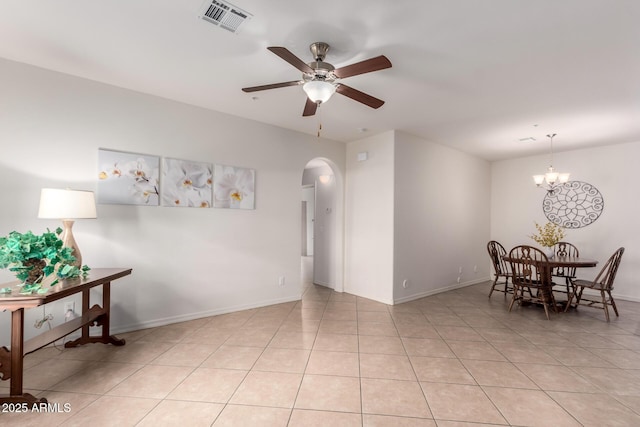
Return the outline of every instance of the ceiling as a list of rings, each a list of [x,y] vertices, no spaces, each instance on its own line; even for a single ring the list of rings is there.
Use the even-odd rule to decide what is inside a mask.
[[[253,15],[235,34],[199,18],[204,0],[1,0],[0,5],[0,57],[315,135],[320,121],[324,138],[347,142],[392,129],[400,130],[492,161],[549,152],[548,133],[556,133],[555,152],[591,146],[640,141],[640,0],[547,0],[525,1],[503,0],[406,0],[386,1],[354,0],[234,0],[230,2]],[[306,62],[313,61],[308,46],[319,40],[332,45],[325,61],[339,67],[383,54],[393,63],[393,68],[343,79],[343,83],[386,101],[380,109],[374,110],[337,93],[311,117],[301,117],[306,97],[300,85],[246,94],[240,88],[300,79],[302,73],[265,48],[282,45]]]

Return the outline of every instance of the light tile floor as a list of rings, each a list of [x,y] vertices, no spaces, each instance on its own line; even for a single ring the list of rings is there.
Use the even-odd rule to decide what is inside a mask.
[[[517,307],[509,314],[503,293],[488,299],[488,282],[394,306],[390,306],[313,285],[306,288],[302,301],[244,311],[120,335],[128,341],[124,347],[95,344],[73,349],[46,348],[26,357],[25,389],[54,403],[70,404],[71,412],[14,414],[0,413],[0,425],[7,426],[217,426],[430,426],[447,427],[480,425],[555,426],[640,426],[640,303],[619,301],[621,317],[605,323],[603,311],[584,308],[547,319],[538,307]],[[7,381],[0,385],[7,392]]]

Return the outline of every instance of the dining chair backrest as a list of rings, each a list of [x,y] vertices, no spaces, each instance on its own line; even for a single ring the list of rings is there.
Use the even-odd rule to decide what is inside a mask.
[[[510,264],[502,258],[507,254],[505,249],[498,241],[492,240],[487,243],[487,250],[492,261],[495,274],[488,297],[491,297],[494,291],[503,292],[505,295],[513,291],[513,286],[509,286],[509,280],[512,279]],[[504,288],[502,289],[497,285],[504,284]],[[504,279],[504,282],[499,282],[500,277]]]
[[[492,261],[495,272],[499,275],[503,275],[510,274],[510,270],[507,262],[503,258],[504,255],[506,255],[506,250],[498,241],[492,240],[487,243],[487,249],[490,257]]]
[[[554,254],[561,257],[567,256],[572,257],[579,257],[579,252],[578,248],[574,245],[568,242],[559,242],[554,245]]]
[[[574,245],[568,242],[558,242],[554,247],[554,251],[555,256],[562,257],[579,257],[579,252],[578,248]],[[552,275],[556,276],[573,278],[576,274],[576,267],[557,267],[552,270]]]
[[[607,261],[598,275],[593,282],[601,285],[601,289],[611,291],[613,287],[614,282],[622,256],[626,248],[622,247],[617,250],[614,253]]]
[[[545,271],[548,258],[541,250],[531,246],[525,245],[521,245],[513,248],[509,253],[510,262],[513,276],[512,280],[521,286],[532,287],[540,286],[545,277]]]

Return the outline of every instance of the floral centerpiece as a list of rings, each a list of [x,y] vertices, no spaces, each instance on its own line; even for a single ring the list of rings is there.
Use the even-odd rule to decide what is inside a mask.
[[[59,279],[69,278],[87,274],[89,267],[85,265],[80,268],[71,264],[77,259],[72,254],[72,248],[63,247],[63,243],[59,236],[62,232],[62,228],[56,228],[55,233],[48,230],[41,235],[36,235],[29,231],[22,233],[14,231],[7,236],[0,237],[0,268],[6,268],[15,273],[17,279],[23,282],[20,293],[30,293],[34,292],[45,293],[47,289],[41,289],[43,279],[55,273],[57,278],[50,285],[56,284]]]
[[[549,256],[553,256],[553,248],[556,244],[564,239],[565,235],[564,228],[552,222],[547,222],[543,227],[536,222],[535,221],[535,226],[539,234],[535,234],[528,236],[541,246],[545,248],[545,253]]]

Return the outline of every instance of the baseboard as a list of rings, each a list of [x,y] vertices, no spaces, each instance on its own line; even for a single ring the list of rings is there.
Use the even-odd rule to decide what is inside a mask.
[[[614,300],[620,300],[634,302],[640,302],[640,298],[624,295],[618,294],[614,292],[612,294]],[[600,292],[589,289],[585,289],[583,293],[585,294],[583,295],[596,296],[600,297]]]
[[[449,291],[466,287],[486,282],[492,280],[488,277],[485,278],[477,279],[470,281],[460,283],[456,283],[451,285],[414,294],[405,297],[394,299],[394,304],[399,304],[434,295]]]
[[[623,295],[619,295],[614,293],[612,293],[614,300],[620,300],[634,302],[640,302],[640,298],[636,297],[627,296]]]
[[[138,330],[164,326],[171,324],[193,320],[245,310],[264,307],[279,304],[297,301],[301,301],[301,296],[269,300],[248,304],[226,307],[213,310],[199,312],[162,318],[148,321],[123,325],[111,325],[110,329],[112,334],[119,334]]]
[[[331,284],[321,281],[313,281],[313,284],[318,285],[329,288],[329,289],[333,289],[333,286]]]

